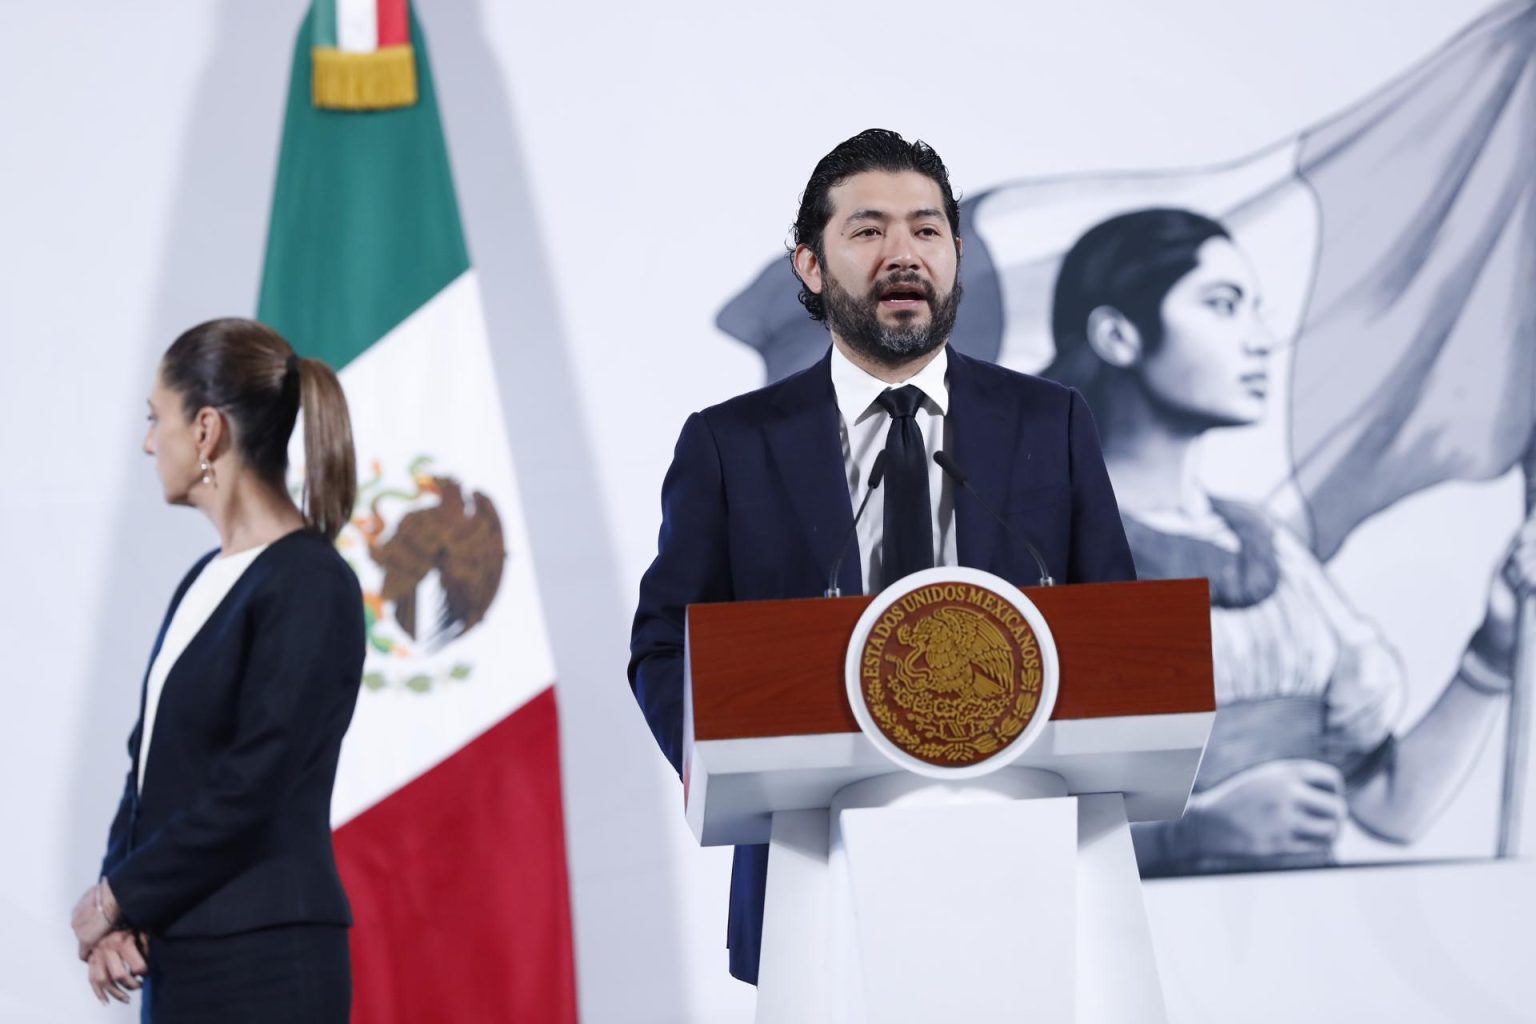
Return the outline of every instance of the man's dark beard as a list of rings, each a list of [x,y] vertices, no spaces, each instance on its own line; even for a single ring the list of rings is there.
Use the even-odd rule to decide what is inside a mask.
[[[825,276],[824,300],[826,321],[830,329],[859,353],[882,365],[898,366],[932,352],[946,340],[953,329],[962,292],[957,273],[954,288],[942,302],[937,302],[933,286],[913,272],[896,272],[876,283],[865,297],[860,298],[843,289],[829,274]],[[915,319],[892,327],[882,323],[878,315],[880,299],[894,284],[922,291],[932,312],[926,324]]]

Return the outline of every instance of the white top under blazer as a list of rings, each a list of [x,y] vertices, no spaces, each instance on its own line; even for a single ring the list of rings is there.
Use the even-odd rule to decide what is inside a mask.
[[[186,591],[168,626],[162,643],[151,666],[146,686],[143,729],[139,747],[137,789],[142,793],[151,739],[159,701],[166,679],[179,658],[237,581],[268,545],[264,544],[229,555],[212,558]]]

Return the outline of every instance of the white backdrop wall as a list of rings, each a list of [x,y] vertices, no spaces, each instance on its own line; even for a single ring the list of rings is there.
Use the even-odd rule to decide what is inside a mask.
[[[1486,7],[1482,0],[1281,2],[826,4],[522,5],[469,0],[421,0],[473,257],[484,282],[487,312],[560,678],[567,812],[582,1018],[592,1022],[749,1021],[752,996],[723,970],[727,852],[694,850],[680,819],[678,785],[648,736],[622,676],[635,589],[654,548],[659,483],[687,413],[763,382],[760,359],[712,327],[716,311],[780,249],[809,168],[833,143],[874,124],[933,142],[963,192],[1029,176],[1198,166],[1244,155],[1338,111],[1430,53]],[[11,713],[0,719],[0,793],[14,831],[0,856],[0,1021],[110,1019],[90,1006],[64,917],[91,879],[122,772],[143,661],[174,581],[214,537],[193,514],[161,508],[151,467],[138,453],[143,393],[158,352],[188,324],[253,309],[292,41],[303,0],[161,0],[131,5],[85,0],[74,4],[6,4],[0,49],[3,198],[0,202],[0,400],[12,498],[0,508],[0,541],[9,584],[0,596],[0,640],[11,664]],[[1536,1020],[1536,984],[1522,954],[1536,946],[1532,865],[1476,862],[1158,882],[1146,889],[1175,1020]],[[1351,544],[1333,567],[1355,602],[1393,627],[1410,660],[1442,656],[1420,646],[1432,598],[1462,640],[1480,613],[1488,573],[1521,513],[1515,479],[1423,494]],[[1487,801],[1459,801],[1415,855],[1452,852],[1489,826]],[[1416,572],[1391,552],[1451,521],[1476,524]],[[1497,751],[1477,767],[1484,791],[1497,776]]]

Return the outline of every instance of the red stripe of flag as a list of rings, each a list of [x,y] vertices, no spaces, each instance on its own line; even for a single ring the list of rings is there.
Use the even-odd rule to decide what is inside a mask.
[[[408,21],[408,0],[377,0],[377,27],[379,48],[408,45],[410,41]]]
[[[351,933],[354,1024],[416,1024],[422,1022],[577,1024],[577,1010],[564,840],[555,695],[551,687],[444,761],[338,829],[334,838],[337,864],[352,905],[355,925]]]

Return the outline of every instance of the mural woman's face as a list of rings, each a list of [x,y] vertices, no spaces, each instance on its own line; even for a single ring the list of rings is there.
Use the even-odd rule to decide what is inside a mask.
[[[1166,407],[1171,407],[1210,427],[1241,425],[1256,422],[1264,412],[1270,385],[1268,363],[1275,340],[1259,314],[1260,298],[1256,273],[1246,256],[1228,239],[1218,237],[1207,240],[1198,251],[1198,265],[1172,286],[1161,306],[1163,337],[1156,351],[1142,360],[1140,370],[1145,387]]]

